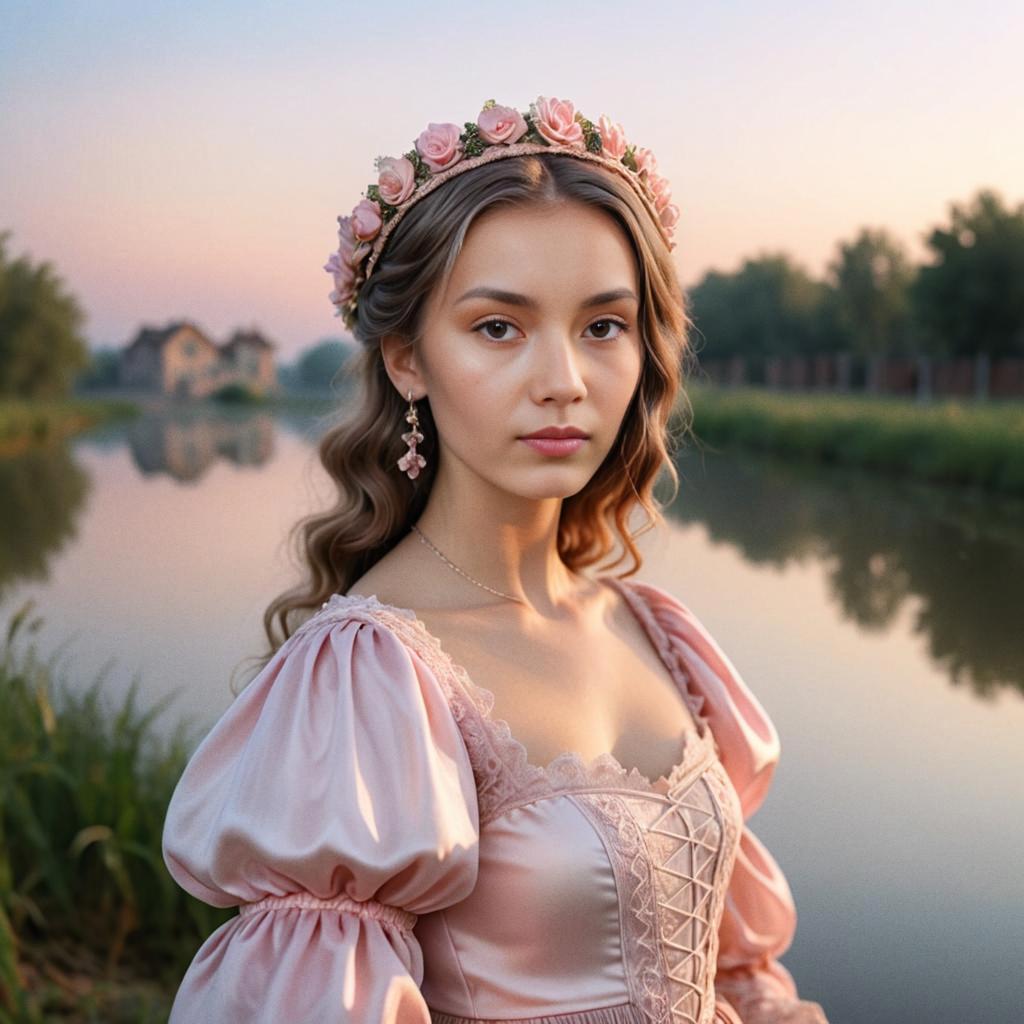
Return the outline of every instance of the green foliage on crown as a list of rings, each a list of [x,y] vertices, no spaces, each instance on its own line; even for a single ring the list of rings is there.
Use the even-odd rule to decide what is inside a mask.
[[[599,131],[591,121],[578,112],[576,112],[575,121],[581,125],[583,131],[585,148],[590,152],[600,154],[602,151],[602,138]]]
[[[463,152],[466,157],[474,157],[479,155],[488,147],[488,143],[480,136],[479,126],[474,122],[464,122],[464,131],[460,135],[460,140],[463,145]]]
[[[417,186],[432,176],[432,172],[419,153],[414,143],[413,148],[409,151],[403,154],[413,165],[414,169],[414,179]]]
[[[379,184],[375,183],[367,186],[366,191],[366,197],[371,200],[377,203],[380,209],[382,221],[385,223],[393,217],[397,211],[397,207],[388,203],[381,198]]]
[[[551,144],[541,134],[536,127],[532,113],[527,113],[523,115],[524,119],[527,126],[527,131],[520,140],[522,142],[529,142],[539,144]]]

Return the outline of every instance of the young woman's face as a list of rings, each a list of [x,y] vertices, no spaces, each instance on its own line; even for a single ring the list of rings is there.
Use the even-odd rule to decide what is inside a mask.
[[[497,207],[484,213],[471,227],[444,294],[435,293],[428,304],[417,365],[442,445],[441,472],[468,472],[502,490],[527,498],[567,497],[583,489],[611,449],[639,380],[643,354],[637,319],[639,285],[633,252],[621,228],[604,211],[568,202],[554,209],[528,210]],[[574,441],[525,442],[524,436],[553,427],[576,428],[585,437]]]

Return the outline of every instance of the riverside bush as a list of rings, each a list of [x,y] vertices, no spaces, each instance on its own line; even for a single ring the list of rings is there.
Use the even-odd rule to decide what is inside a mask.
[[[54,658],[41,662],[33,646],[23,647],[21,635],[37,632],[42,620],[31,616],[31,600],[12,616],[0,652],[0,1024],[31,1024],[50,1020],[124,1022],[165,1020],[172,994],[199,944],[236,910],[213,908],[189,896],[171,879],[162,860],[161,841],[166,806],[193,746],[187,723],[180,722],[169,740],[162,740],[152,726],[174,695],[145,710],[137,708],[137,679],[119,707],[110,708],[104,698],[102,673],[89,686],[68,686],[60,676]]]
[[[715,446],[745,448],[819,461],[865,467],[883,473],[908,476],[937,483],[971,486],[1014,495],[1024,495],[1024,402],[1004,401],[975,402],[937,401],[928,405],[896,397],[758,391],[752,388],[720,389],[691,384],[687,394],[693,410],[693,429],[699,441]]]

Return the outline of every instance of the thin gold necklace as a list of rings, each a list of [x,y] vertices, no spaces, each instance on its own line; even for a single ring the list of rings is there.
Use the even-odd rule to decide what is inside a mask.
[[[474,584],[496,595],[518,603],[527,604],[525,600],[517,596],[504,593],[476,580],[456,565],[449,559],[430,541],[416,524],[412,524],[411,529],[417,533],[421,540],[425,544],[450,567]]]

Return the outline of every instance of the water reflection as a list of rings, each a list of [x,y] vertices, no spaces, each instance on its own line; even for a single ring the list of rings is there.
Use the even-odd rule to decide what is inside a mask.
[[[181,482],[194,482],[204,475],[219,458],[238,465],[260,466],[273,455],[274,421],[272,414],[263,412],[239,416],[219,416],[179,414],[148,414],[132,422],[127,429],[127,438],[135,463],[143,475],[166,474]]]
[[[1024,613],[1024,504],[971,497],[956,492],[879,478],[849,470],[802,466],[777,459],[690,453],[680,461],[681,494],[667,514],[679,522],[703,524],[713,541],[735,545],[749,562],[777,566],[813,559],[824,564],[830,591],[845,616],[866,632],[892,629],[898,615],[913,602],[914,631],[925,637],[930,655],[955,685],[968,686],[979,696],[992,697],[1004,686],[1024,692],[1024,647],[1019,629]]]
[[[51,560],[76,536],[76,521],[85,506],[91,485],[89,476],[72,457],[65,445],[52,449],[30,450],[12,458],[0,460],[0,601],[14,581],[46,581],[49,577]]]
[[[925,638],[929,655],[953,683],[988,698],[1007,686],[1024,693],[1024,659],[1019,628],[1024,612],[1024,518],[1021,503],[967,497],[960,493],[881,479],[853,471],[791,464],[781,460],[689,451],[679,462],[682,483],[679,498],[667,512],[671,520],[702,525],[713,542],[733,545],[748,563],[783,567],[789,563],[821,563],[842,616],[866,632],[888,631],[909,606],[914,631]],[[112,453],[126,444],[138,479],[160,475],[175,483],[195,485],[219,462],[236,467],[267,466],[285,436],[309,450],[329,421],[329,413],[276,420],[270,413],[238,410],[216,415],[200,412],[151,414],[118,428],[108,426],[77,443]],[[46,581],[50,561],[76,534],[76,519],[84,511],[91,484],[87,472],[67,448],[59,445],[0,461],[0,599],[14,581]],[[132,501],[130,483],[121,475],[119,501]],[[192,521],[228,516],[212,508]],[[123,552],[108,552],[108,559],[127,563]]]

